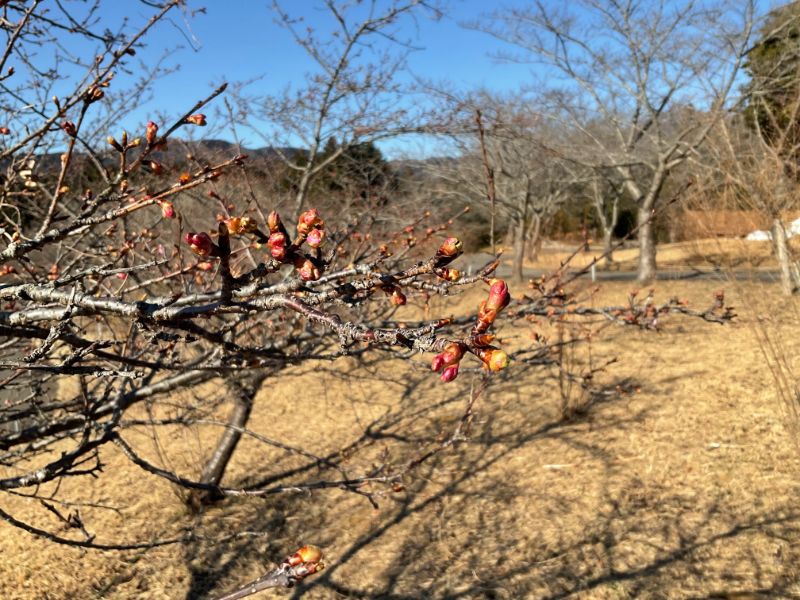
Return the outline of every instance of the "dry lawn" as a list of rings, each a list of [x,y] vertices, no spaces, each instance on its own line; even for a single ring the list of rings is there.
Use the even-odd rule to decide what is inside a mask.
[[[777,265],[772,248],[772,243],[768,241],[751,241],[733,238],[710,238],[667,244],[661,244],[658,248],[658,265],[663,268],[683,270],[700,269],[776,269]],[[555,244],[544,245],[534,261],[525,263],[527,267],[537,269],[550,269],[558,267],[573,250],[574,244]],[[627,271],[636,269],[639,253],[636,247],[617,249],[613,254],[614,262],[609,269]],[[600,246],[593,245],[590,251],[578,254],[571,264],[582,267],[603,253]],[[789,245],[796,251],[800,249],[800,239],[792,238]],[[607,268],[603,262],[598,268]]]
[[[206,539],[140,552],[97,552],[55,546],[5,524],[0,525],[0,599],[47,598],[182,599],[211,598],[263,573],[264,566],[307,541],[324,547],[329,569],[283,597],[425,599],[800,597],[800,516],[797,448],[754,336],[754,323],[780,325],[786,357],[800,356],[800,326],[792,309],[773,296],[778,288],[741,286],[727,291],[742,317],[726,327],[673,317],[658,334],[611,326],[590,348],[595,359],[613,355],[621,359],[597,377],[598,390],[578,416],[561,420],[554,373],[543,369],[524,376],[522,367],[513,367],[479,398],[471,440],[426,462],[398,491],[376,486],[378,510],[362,496],[343,491],[228,499],[199,516],[189,514],[170,485],[129,465],[112,446],[104,450],[105,472],[99,479],[64,481],[58,496],[94,505],[81,507],[81,514],[99,542],[148,540],[193,527]],[[367,365],[350,359],[298,367],[273,382],[258,398],[250,428],[264,436],[340,460],[349,474],[361,473],[383,460],[399,462],[437,443],[454,428],[475,379],[467,372],[453,384],[441,386],[425,368],[426,356],[409,365],[387,357]],[[125,434],[143,454],[187,475],[197,474],[204,450],[220,431],[212,426],[197,432],[162,428],[156,442],[149,429]],[[226,482],[244,486],[301,467],[289,482],[338,475],[248,438],[242,443]],[[34,501],[2,494],[0,508],[41,527],[58,528],[55,518]],[[659,283],[658,296],[679,295],[705,307],[714,283]],[[607,284],[596,301],[620,302],[631,284]],[[523,343],[530,331],[503,332],[510,347]],[[235,532],[255,534],[216,544],[210,540]],[[475,305],[475,294],[459,299],[457,311]],[[767,307],[774,307],[778,320],[760,321]]]

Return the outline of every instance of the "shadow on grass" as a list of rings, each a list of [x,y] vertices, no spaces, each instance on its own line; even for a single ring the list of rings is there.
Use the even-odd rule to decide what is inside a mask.
[[[524,382],[499,378],[481,400],[470,440],[435,456],[416,471],[403,493],[386,495],[367,532],[344,545],[339,538],[346,525],[337,521],[326,494],[277,496],[247,500],[252,508],[241,510],[241,500],[230,499],[205,514],[206,534],[225,533],[230,521],[237,528],[271,532],[268,539],[241,539],[218,547],[197,543],[184,549],[192,580],[185,599],[213,598],[242,584],[241,565],[266,564],[306,541],[338,549],[327,569],[290,592],[293,599],[345,597],[395,600],[477,598],[565,598],[578,593],[603,593],[605,597],[778,597],[789,594],[797,576],[790,554],[767,569],[761,552],[742,555],[756,541],[790,552],[799,538],[800,514],[794,506],[742,511],[729,504],[722,492],[694,500],[673,488],[659,490],[625,469],[604,441],[608,436],[623,435],[645,422],[653,408],[620,408],[637,382],[625,379],[596,392],[581,413],[568,420],[558,418],[555,405],[532,397],[527,390],[544,390],[544,380]],[[391,442],[393,456],[410,456],[436,441],[458,421],[466,392],[462,386],[431,400],[421,393],[423,377],[410,374],[392,410],[366,426],[350,446],[364,453]],[[537,485],[531,470],[547,467],[569,473],[570,465],[517,464],[521,456],[546,457],[555,444],[592,465],[591,482],[598,487],[598,499],[591,504],[576,502],[575,490],[563,485]],[[265,475],[253,474],[236,485],[254,487],[318,476],[319,463],[308,464]],[[527,522],[528,512],[555,525],[540,536]],[[387,556],[391,558],[375,566],[372,554]],[[337,465],[342,457],[334,453],[323,458]],[[371,375],[395,382],[397,377],[375,372]],[[724,552],[732,544],[738,548],[733,558]],[[743,575],[742,563],[749,563],[749,571]]]

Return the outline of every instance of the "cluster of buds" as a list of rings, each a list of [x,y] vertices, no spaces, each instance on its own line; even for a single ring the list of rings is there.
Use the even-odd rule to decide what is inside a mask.
[[[267,243],[272,257],[276,260],[283,262],[287,259],[290,243],[288,233],[277,212],[273,211],[268,215],[267,223],[270,234]]]
[[[499,312],[509,304],[510,300],[510,296],[508,288],[505,282],[501,279],[492,279],[490,283],[489,297],[479,305],[478,320],[473,330],[473,334],[480,334],[485,333],[494,322]]]
[[[324,237],[324,222],[321,218],[317,210],[312,208],[301,214],[298,220],[297,228],[298,236],[301,242],[309,239],[309,244],[312,248],[318,248]],[[313,243],[310,239],[315,231]]]
[[[460,363],[467,349],[466,345],[458,342],[452,342],[446,346],[442,352],[434,357],[431,367],[434,372],[441,373],[441,380],[446,383],[452,381],[457,377]]]
[[[466,352],[472,352],[483,364],[484,368],[492,372],[501,371],[509,366],[509,358],[505,351],[489,344],[494,340],[494,336],[486,332],[494,322],[499,312],[509,304],[510,296],[507,285],[503,280],[495,279],[490,282],[489,298],[481,303],[478,313],[478,320],[472,331],[468,343],[454,342],[449,343],[441,353],[436,355],[432,362],[432,371],[441,372],[441,381],[446,382],[452,381],[457,377],[460,362]]]
[[[5,275],[13,274],[17,273],[16,269],[14,266],[10,265],[5,265],[1,267],[0,268],[0,277],[7,276]]]
[[[298,235],[294,242],[290,241],[289,234],[282,222],[278,213],[274,211],[270,213],[267,219],[267,224],[270,232],[267,242],[271,256],[279,262],[290,262],[297,268],[300,278],[304,281],[315,281],[321,276],[322,264],[319,258],[319,247],[323,242],[325,234],[324,223],[316,209],[309,209],[300,215],[297,226]],[[313,256],[303,255],[297,251],[304,242],[315,252]]]
[[[308,576],[323,570],[326,567],[322,561],[323,555],[322,551],[318,547],[311,545],[305,545],[291,555],[286,558],[281,565],[284,569],[291,572],[291,576],[295,581],[299,581]]]
[[[217,257],[220,255],[218,246],[214,244],[209,234],[205,232],[194,233],[193,231],[185,234],[184,239],[194,253],[201,257]]]

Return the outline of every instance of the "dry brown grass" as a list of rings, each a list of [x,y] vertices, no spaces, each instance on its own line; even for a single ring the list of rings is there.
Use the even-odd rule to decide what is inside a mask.
[[[750,241],[732,238],[709,238],[659,245],[657,258],[659,267],[674,269],[708,268],[729,269],[776,269],[777,265],[770,241]],[[573,246],[566,244],[549,247],[545,246],[534,261],[526,263],[526,267],[537,269],[550,269],[557,268],[565,258],[571,254]],[[636,270],[639,254],[638,247],[615,250],[613,270]],[[584,266],[603,253],[600,246],[593,246],[589,252],[583,252],[576,256],[572,264],[576,266]],[[791,247],[796,251],[800,250],[800,239],[794,238],[790,240]],[[602,264],[597,268],[603,268]]]
[[[361,497],[341,491],[252,499],[229,499],[197,518],[187,514],[168,483],[136,471],[112,447],[105,450],[106,473],[98,482],[66,481],[61,491],[87,502],[122,505],[121,513],[84,507],[85,520],[104,539],[146,539],[194,525],[207,537],[238,531],[267,532],[264,537],[244,538],[217,546],[201,542],[138,553],[102,553],[58,547],[2,524],[0,540],[0,598],[44,598],[187,599],[211,597],[261,573],[267,560],[278,558],[302,541],[322,545],[330,568],[292,593],[291,598],[615,598],[695,598],[731,592],[760,591],[772,598],[800,593],[800,509],[797,504],[798,454],[786,427],[770,374],[754,342],[752,325],[760,309],[748,300],[737,323],[725,327],[671,318],[662,333],[647,333],[611,327],[591,349],[596,356],[617,355],[621,360],[598,378],[607,391],[573,420],[560,420],[553,373],[517,377],[513,368],[479,400],[472,439],[422,468],[402,491],[387,494],[377,511]],[[412,454],[452,429],[461,412],[471,380],[467,374],[450,386],[436,385],[421,360],[409,365],[387,360],[370,367],[346,358],[338,363],[309,365],[289,371],[259,397],[250,428],[265,435],[324,454],[361,439],[347,467],[359,473],[389,447],[395,460]],[[242,483],[299,464],[247,439],[237,454],[227,481]],[[180,430],[166,430],[158,439],[170,465],[184,473],[197,473],[202,447],[217,432],[203,429],[199,437]],[[658,296],[677,294],[705,307],[716,284],[697,282],[657,285]],[[52,517],[33,503],[3,495],[2,507],[25,520],[54,527]],[[416,411],[419,415],[372,437],[363,435],[370,422]],[[784,324],[785,353],[799,355],[800,328],[794,318]],[[607,284],[597,301],[620,302],[631,284]],[[731,301],[740,306],[745,296],[779,293],[777,288],[740,286]],[[132,439],[146,455],[155,457],[153,441],[144,433]],[[518,345],[528,332],[504,332],[510,346]],[[461,299],[459,309],[475,304],[475,296]]]

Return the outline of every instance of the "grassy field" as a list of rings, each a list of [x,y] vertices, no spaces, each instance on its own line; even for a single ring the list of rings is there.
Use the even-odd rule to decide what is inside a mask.
[[[131,466],[112,446],[104,449],[105,472],[98,480],[65,480],[59,496],[85,503],[80,513],[99,541],[142,541],[195,529],[204,539],[142,552],[95,552],[56,546],[4,524],[0,526],[0,599],[61,598],[172,599],[211,598],[261,574],[267,564],[306,542],[323,546],[329,566],[321,575],[281,597],[417,599],[496,598],[691,598],[800,597],[800,488],[796,439],[756,339],[768,331],[793,369],[800,345],[800,328],[794,306],[779,298],[777,286],[738,284],[725,290],[741,317],[726,327],[677,317],[666,320],[660,333],[610,326],[590,347],[595,362],[614,355],[620,360],[596,377],[596,393],[580,399],[586,406],[569,420],[560,416],[556,372],[542,370],[525,375],[513,366],[479,396],[470,440],[436,456],[395,489],[377,486],[377,510],[361,495],[339,490],[254,498],[230,498],[200,515],[189,514],[172,486]],[[305,365],[284,373],[258,397],[250,428],[265,436],[339,460],[348,474],[359,474],[382,461],[402,462],[445,438],[457,424],[476,378],[467,372],[451,385],[439,385],[427,369],[428,356],[407,363],[383,357],[366,365],[351,358]],[[198,474],[204,451],[220,430],[210,426],[197,433],[177,428],[126,433],[143,454],[189,476]],[[248,438],[242,443],[225,481],[242,486],[309,463],[307,458],[285,453]],[[58,527],[52,514],[29,499],[2,495],[0,507],[39,526]],[[679,295],[704,308],[719,283],[663,283],[656,287],[657,298]],[[596,302],[622,303],[631,284],[605,284]],[[511,348],[525,344],[532,331],[500,331]],[[473,292],[458,299],[454,311],[473,309],[479,297]],[[297,480],[336,476],[336,472],[313,467]],[[212,540],[237,531],[254,534],[217,544]],[[577,366],[589,361],[589,347],[573,357]],[[167,403],[150,410],[170,411]]]

